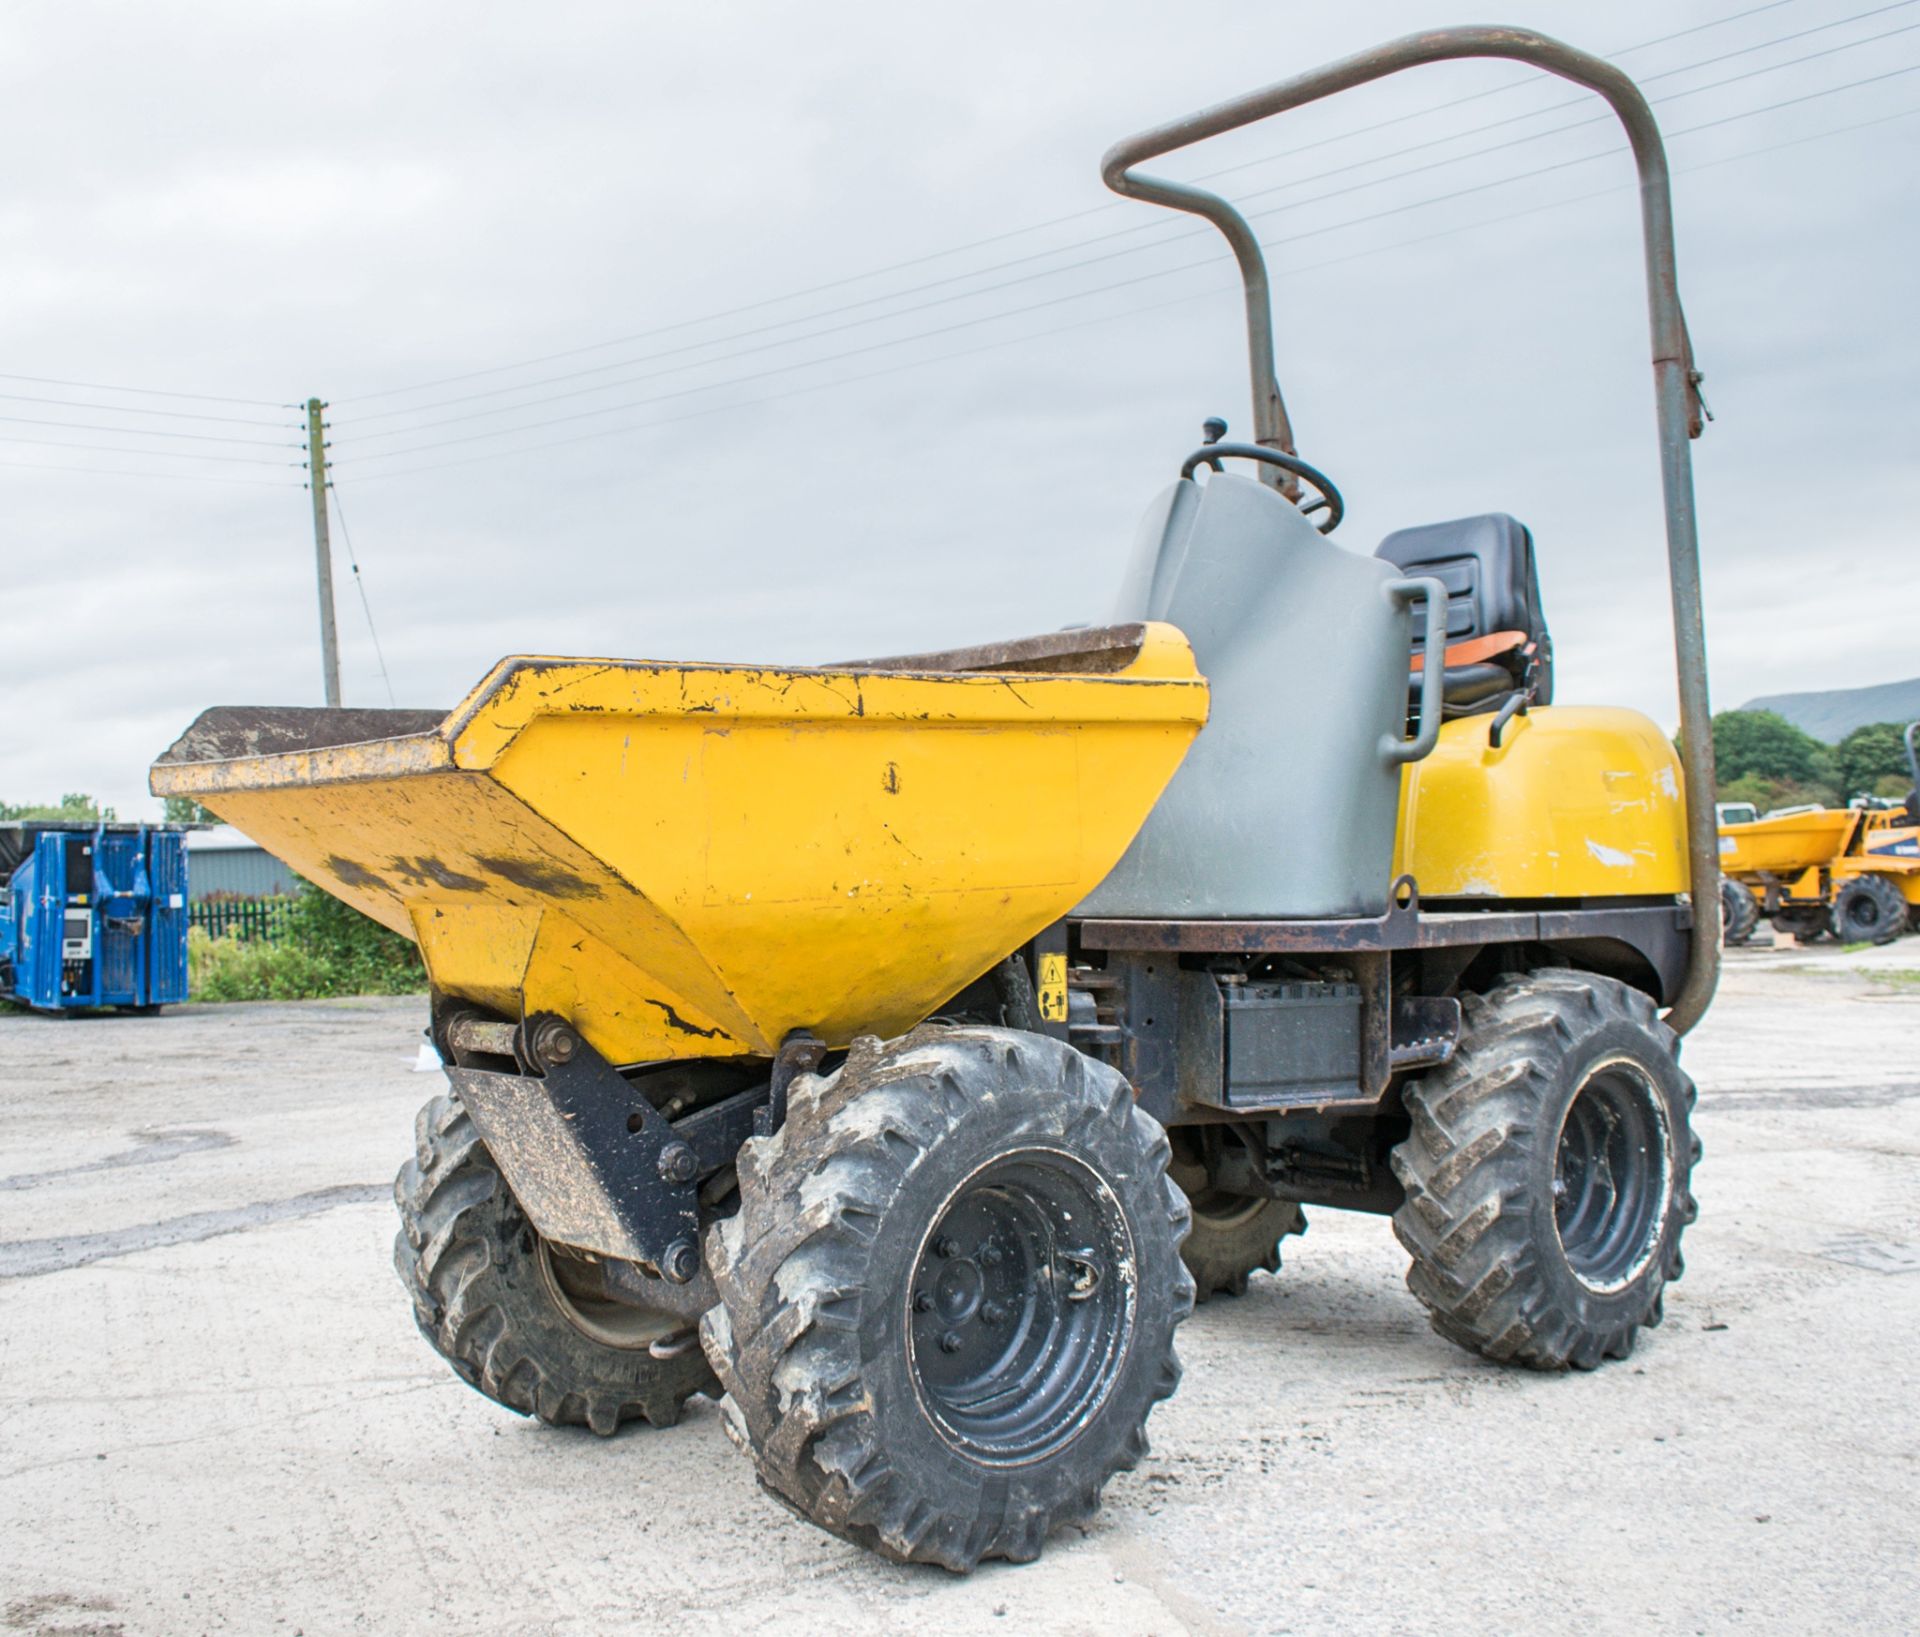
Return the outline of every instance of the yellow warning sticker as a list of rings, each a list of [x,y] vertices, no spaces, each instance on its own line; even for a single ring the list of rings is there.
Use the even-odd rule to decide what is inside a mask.
[[[1067,962],[1064,953],[1044,953],[1039,958],[1038,1007],[1041,1018],[1046,1022],[1061,1023],[1067,1021]]]

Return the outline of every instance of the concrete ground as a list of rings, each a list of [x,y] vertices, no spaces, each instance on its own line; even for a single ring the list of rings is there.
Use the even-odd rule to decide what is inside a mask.
[[[420,1006],[389,1000],[183,1009],[155,1020],[0,1018],[0,1633],[622,1632],[687,1630],[1165,1632],[1896,1631],[1920,1621],[1920,1407],[1920,941],[1882,951],[1736,952],[1713,1016],[1688,1044],[1705,1150],[1685,1276],[1634,1358],[1587,1377],[1541,1377],[1489,1366],[1434,1337],[1402,1285],[1403,1260],[1384,1221],[1318,1211],[1280,1276],[1203,1310],[1182,1331],[1186,1382],[1153,1419],[1151,1459],[1114,1483],[1092,1529],[1059,1537],[1038,1566],[990,1566],[967,1580],[885,1565],[797,1521],[761,1494],[704,1400],[672,1431],[637,1428],[610,1442],[520,1421],[461,1386],[420,1341],[388,1263],[393,1216],[385,1191],[434,1078],[413,1072]]]

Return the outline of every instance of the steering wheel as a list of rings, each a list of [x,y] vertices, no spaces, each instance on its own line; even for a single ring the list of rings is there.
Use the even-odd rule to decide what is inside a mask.
[[[1318,491],[1318,496],[1301,508],[1303,516],[1324,509],[1328,516],[1317,525],[1319,533],[1330,534],[1344,517],[1344,500],[1331,480],[1315,468],[1297,457],[1262,445],[1232,442],[1213,442],[1194,452],[1183,463],[1180,476],[1189,479],[1200,466],[1207,465],[1219,472],[1221,457],[1244,458],[1272,465],[1303,479]]]

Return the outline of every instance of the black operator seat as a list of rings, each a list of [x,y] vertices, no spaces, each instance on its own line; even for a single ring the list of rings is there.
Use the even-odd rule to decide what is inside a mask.
[[[1374,554],[1412,576],[1432,576],[1449,591],[1446,628],[1444,707],[1448,717],[1498,711],[1518,692],[1528,704],[1551,704],[1553,679],[1552,648],[1539,593],[1532,538],[1528,529],[1509,514],[1494,513],[1400,530],[1386,536]],[[1417,696],[1425,659],[1422,638],[1416,634],[1410,690]]]

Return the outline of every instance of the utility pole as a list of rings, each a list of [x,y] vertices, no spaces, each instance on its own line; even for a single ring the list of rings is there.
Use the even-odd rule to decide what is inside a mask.
[[[328,485],[323,401],[315,397],[307,401],[310,483],[314,532],[325,699],[326,706],[337,707],[340,703],[339,665],[330,548]]]

